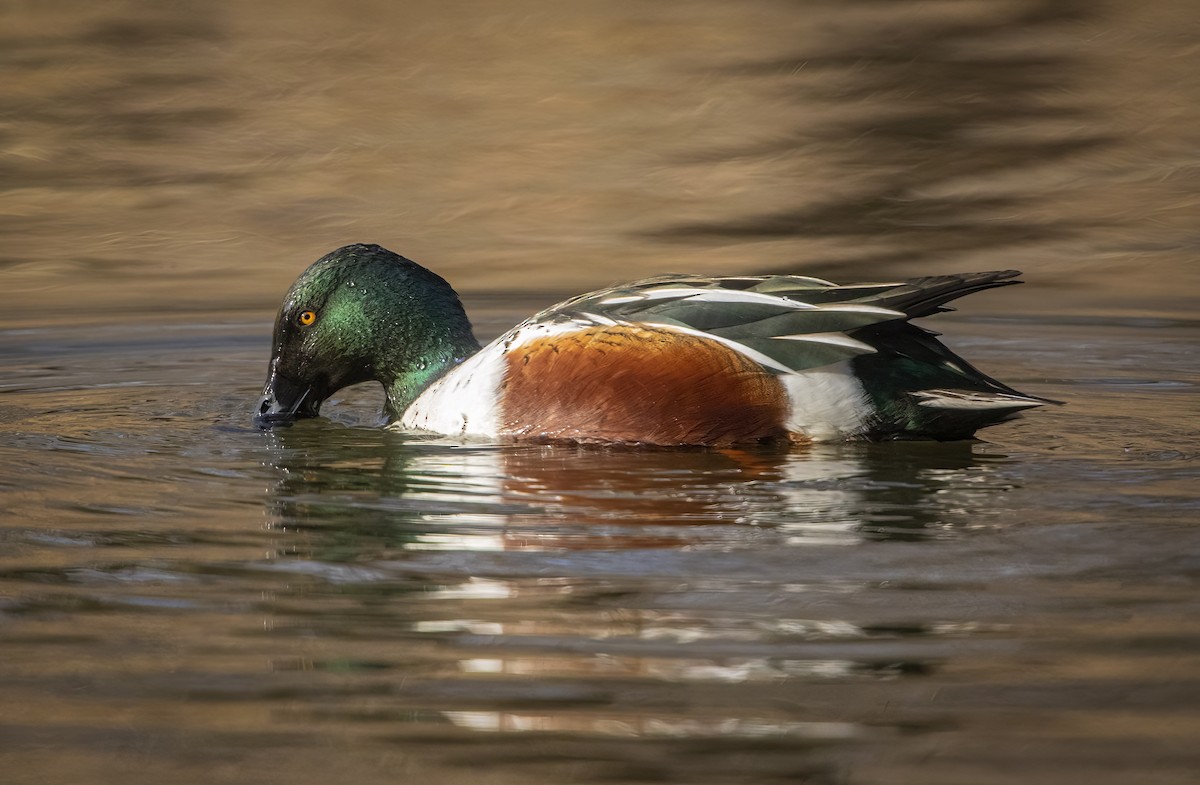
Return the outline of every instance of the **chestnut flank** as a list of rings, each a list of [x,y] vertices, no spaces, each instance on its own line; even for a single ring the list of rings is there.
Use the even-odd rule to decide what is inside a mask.
[[[764,371],[760,365],[724,345],[692,335],[655,327],[621,325],[595,327],[539,339],[513,349],[507,356],[506,376],[500,387],[500,430],[503,435],[532,440],[720,446],[789,438],[784,426],[788,412],[788,396],[778,378]]]

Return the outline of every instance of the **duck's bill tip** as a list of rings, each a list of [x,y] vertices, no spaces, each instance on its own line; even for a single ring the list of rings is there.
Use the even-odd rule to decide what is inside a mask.
[[[265,413],[255,413],[252,418],[253,425],[258,428],[264,430],[268,430],[281,427],[288,427],[295,423],[297,419],[296,415],[285,412],[267,412]]]
[[[265,429],[290,426],[298,419],[318,416],[321,398],[313,394],[312,387],[299,384],[285,377],[273,374],[269,379],[253,415],[253,421],[256,426]]]

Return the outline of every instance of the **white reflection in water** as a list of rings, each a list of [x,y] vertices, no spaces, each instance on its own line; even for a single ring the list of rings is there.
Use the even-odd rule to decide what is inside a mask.
[[[437,620],[419,620],[412,624],[413,631],[421,633],[444,633],[465,632],[478,635],[500,635],[504,633],[504,626],[498,623],[469,619],[439,619]]]
[[[443,523],[449,518],[451,522],[471,526],[474,531],[454,532],[430,532],[417,535],[407,548],[411,550],[448,551],[470,550],[475,551],[504,551],[510,546],[502,535],[487,535],[478,533],[478,527],[502,525],[502,521],[481,516],[458,513],[439,517]]]
[[[550,678],[595,676],[652,678],[665,681],[726,683],[765,682],[797,678],[812,680],[842,679],[861,676],[863,670],[861,664],[845,659],[792,659],[772,657],[723,657],[719,659],[700,656],[642,656],[636,657],[599,654],[586,657],[509,655],[501,657],[468,657],[457,660],[457,668],[464,673],[483,673]],[[458,624],[459,630],[469,630],[478,634],[503,635],[503,625],[492,625],[475,622]]]
[[[477,578],[473,577],[461,583],[428,590],[426,594],[427,598],[432,600],[439,599],[505,599],[514,596],[517,592],[515,585],[507,581]]]
[[[497,449],[461,448],[451,447],[443,451],[423,451],[415,453],[404,469],[413,489],[409,494],[411,498],[429,501],[470,501],[478,504],[503,503],[503,452]]]
[[[865,736],[865,728],[857,723],[775,721],[757,718],[729,717],[705,718],[628,715],[610,715],[592,716],[535,714],[494,711],[447,711],[442,714],[455,725],[475,731],[490,732],[578,732],[602,735],[677,738],[733,737],[750,738],[764,738],[786,736],[816,740],[846,740]]]

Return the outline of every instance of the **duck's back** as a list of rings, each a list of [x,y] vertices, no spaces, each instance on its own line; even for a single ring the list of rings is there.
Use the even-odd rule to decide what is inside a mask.
[[[803,276],[667,277],[649,279],[576,297],[539,314],[497,339],[429,387],[400,418],[400,426],[444,433],[540,440],[722,446],[771,440],[814,441],[899,438],[959,439],[1046,401],[1020,393],[984,375],[908,320],[945,310],[944,303],[975,291],[1016,283],[1016,270],[914,279],[905,282],[842,285]]]

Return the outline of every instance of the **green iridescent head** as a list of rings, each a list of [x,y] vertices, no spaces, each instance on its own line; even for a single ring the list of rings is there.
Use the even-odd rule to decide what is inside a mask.
[[[288,290],[276,320],[268,378],[255,415],[259,425],[287,423],[298,417],[317,417],[321,403],[342,387],[372,380],[382,382],[388,395],[387,411],[397,417],[430,382],[480,348],[456,293],[445,280],[416,263],[376,245],[358,244],[337,249],[311,265]]]

